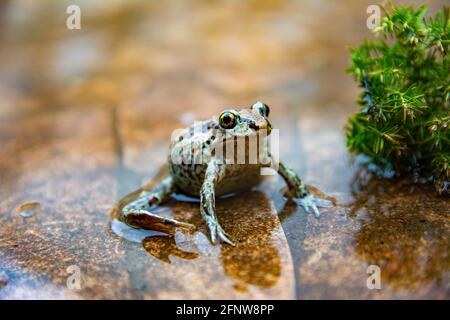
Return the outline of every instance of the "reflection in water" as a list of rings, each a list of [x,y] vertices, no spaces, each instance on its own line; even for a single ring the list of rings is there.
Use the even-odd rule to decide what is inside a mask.
[[[281,273],[281,266],[280,257],[277,249],[272,239],[272,234],[276,228],[280,228],[279,222],[277,217],[273,212],[264,193],[257,191],[249,191],[234,198],[223,200],[223,205],[219,209],[226,208],[226,212],[221,214],[220,218],[231,238],[235,240],[236,247],[222,245],[220,257],[226,274],[230,277],[237,281],[235,288],[239,290],[245,290],[244,284],[256,285],[263,287],[273,287],[277,282]],[[249,203],[256,204],[261,204],[257,211],[249,207]]]
[[[169,256],[175,256],[183,259],[190,260],[197,258],[200,254],[193,252],[188,252],[184,251],[177,246],[174,236],[155,236],[145,238],[142,243],[145,249],[149,254],[162,261],[167,263],[171,263]]]
[[[242,291],[246,289],[246,284],[254,285],[262,287],[271,287],[276,284],[281,274],[281,262],[276,248],[271,242],[268,234],[266,245],[261,246],[261,242],[256,242],[248,241],[238,244],[237,247],[226,246],[222,246],[221,255],[221,260],[226,274],[231,278],[237,281],[235,288]]]
[[[257,191],[250,191],[235,197],[226,197],[217,202],[217,212],[222,225],[235,241],[236,246],[221,245],[212,245],[206,236],[199,236],[200,231],[178,230],[178,237],[173,235],[163,235],[159,232],[148,230],[140,230],[129,227],[116,220],[118,216],[117,212],[127,203],[137,197],[143,189],[151,188],[152,183],[145,187],[125,196],[113,210],[111,216],[112,220],[111,227],[114,233],[126,239],[134,242],[139,241],[150,255],[166,263],[171,263],[170,256],[174,256],[186,260],[192,260],[210,255],[219,246],[220,254],[217,258],[221,261],[225,274],[236,281],[235,289],[239,291],[247,291],[247,285],[253,285],[263,287],[271,287],[276,284],[281,274],[281,260],[272,238],[274,229],[280,227],[277,216],[273,213],[268,200],[264,193]],[[205,234],[206,228],[198,213],[198,204],[193,201],[189,201],[178,203],[188,210],[185,214],[181,214],[165,206],[157,213],[177,220],[193,224]],[[249,207],[248,203],[259,204],[257,209]],[[176,199],[184,199],[178,195]],[[122,232],[125,228],[129,231]],[[178,238],[182,243],[177,243]],[[157,232],[149,235],[148,233]]]
[[[362,228],[354,235],[355,252],[364,258],[370,264],[380,265],[382,279],[394,288],[414,290],[426,284],[431,284],[434,280],[437,285],[442,284],[442,280],[450,266],[450,248],[448,210],[448,202],[435,194],[434,190],[430,186],[414,184],[407,180],[379,180],[366,170],[361,170],[355,177],[352,185],[352,189],[355,200],[350,207],[350,217],[359,220]]]

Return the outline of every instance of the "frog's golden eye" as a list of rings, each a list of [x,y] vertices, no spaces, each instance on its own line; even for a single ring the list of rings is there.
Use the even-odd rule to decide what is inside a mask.
[[[228,111],[224,111],[219,117],[219,123],[222,128],[226,129],[230,129],[234,128],[237,122],[237,117],[235,113]]]

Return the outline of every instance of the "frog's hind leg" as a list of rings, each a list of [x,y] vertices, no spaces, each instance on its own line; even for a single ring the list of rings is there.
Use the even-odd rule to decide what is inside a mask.
[[[161,231],[173,234],[175,227],[190,228],[194,228],[193,225],[175,220],[170,218],[164,217],[151,212],[151,210],[167,201],[175,190],[175,186],[172,179],[169,175],[159,184],[149,191],[144,191],[140,194],[139,198],[129,203],[122,208],[121,213],[122,220],[131,226],[146,229]]]
[[[308,191],[303,182],[297,174],[291,169],[287,167],[282,163],[280,162],[278,171],[285,181],[288,186],[289,190],[293,197],[293,201],[304,208],[308,213],[310,208],[312,208],[316,217],[320,217],[320,213],[317,207],[332,207],[332,202],[327,200],[315,197]]]

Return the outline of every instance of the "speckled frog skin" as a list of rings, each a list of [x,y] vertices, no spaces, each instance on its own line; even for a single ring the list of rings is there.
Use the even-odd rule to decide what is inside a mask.
[[[233,245],[233,243],[218,221],[215,209],[215,200],[217,196],[252,188],[260,182],[261,176],[261,168],[270,166],[272,157],[268,150],[259,150],[258,154],[266,154],[267,158],[257,157],[256,161],[251,160],[249,154],[249,138],[267,139],[273,129],[268,119],[269,113],[269,106],[258,101],[249,108],[235,109],[228,109],[206,121],[197,122],[187,128],[178,131],[173,135],[168,162],[169,174],[162,182],[151,190],[142,192],[139,198],[125,205],[121,211],[121,219],[131,226],[148,229],[165,230],[167,226],[191,228],[189,224],[156,215],[151,211],[154,207],[168,200],[174,192],[200,197],[200,213],[208,228],[212,243],[219,241]],[[277,168],[289,188],[289,193],[296,203],[304,207],[307,212],[311,208],[318,217],[320,212],[316,207],[331,207],[331,202],[311,195],[295,172],[279,162]],[[240,153],[236,151],[230,155],[226,151],[229,146],[236,150],[243,146],[246,155],[244,159],[238,158]],[[259,144],[262,149],[267,144]]]

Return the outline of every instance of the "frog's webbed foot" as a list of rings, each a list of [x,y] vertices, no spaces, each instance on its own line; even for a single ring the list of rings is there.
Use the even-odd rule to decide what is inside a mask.
[[[318,218],[320,217],[320,213],[317,207],[321,207],[328,208],[333,206],[331,201],[319,198],[316,197],[311,194],[308,194],[308,195],[302,198],[293,198],[293,201],[304,208],[306,212],[310,212],[310,208],[312,209],[316,217]]]
[[[332,207],[332,202],[328,200],[322,199],[314,196],[308,191],[303,182],[297,174],[291,169],[287,167],[282,163],[280,161],[279,166],[279,172],[280,174],[286,182],[288,186],[290,194],[293,196],[293,201],[304,208],[308,213],[312,209],[316,217],[320,217],[320,213],[318,207],[326,207],[324,208]]]

